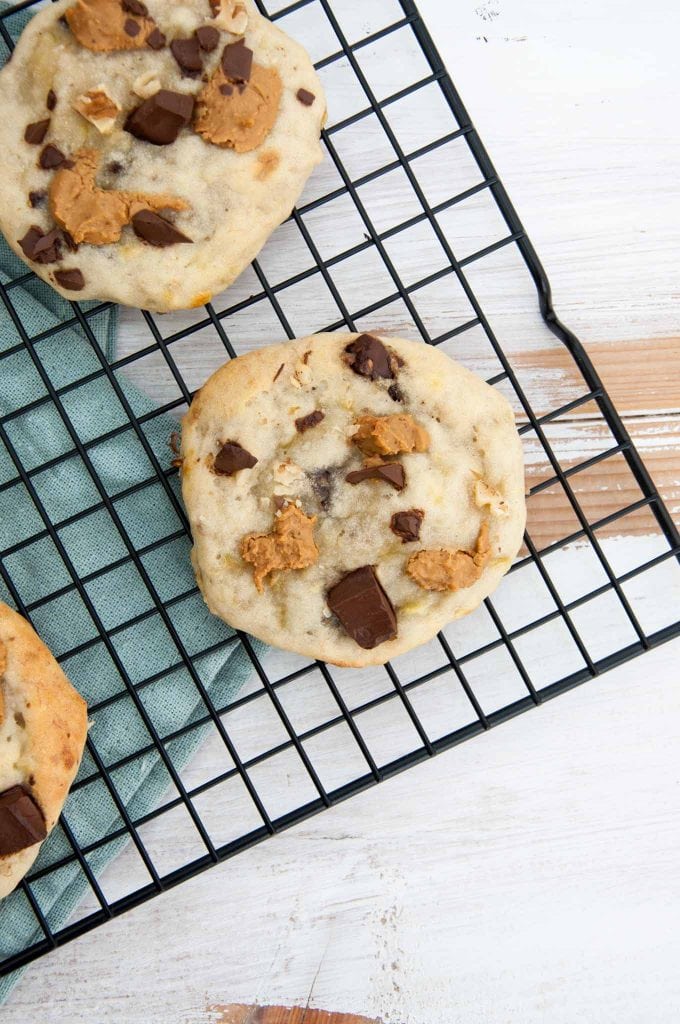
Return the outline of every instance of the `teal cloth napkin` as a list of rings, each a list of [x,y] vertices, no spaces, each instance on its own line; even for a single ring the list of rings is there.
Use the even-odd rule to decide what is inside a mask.
[[[34,402],[33,408],[5,421],[7,446],[0,435],[0,552],[34,536],[36,540],[3,558],[2,564],[23,604],[33,605],[32,621],[90,707],[110,699],[94,713],[78,781],[89,780],[69,795],[63,816],[80,847],[110,835],[112,839],[85,857],[96,877],[130,840],[114,833],[125,826],[118,809],[99,773],[93,751],[105,767],[130,757],[110,775],[121,802],[133,821],[178,795],[166,765],[153,745],[150,732],[79,593],[69,586],[73,581],[24,484],[18,481],[9,446],[20,459],[51,522],[59,525],[58,536],[115,648],[116,655],[133,684],[156,677],[137,691],[148,720],[161,739],[206,715],[206,706],[136,567],[127,559],[121,534],[106,508],[73,518],[101,502],[90,472],[76,450],[53,403],[45,387],[4,303],[0,302],[0,417],[5,417]],[[172,500],[158,479],[133,493],[125,493],[137,483],[154,478],[154,469],[106,375],[80,385],[75,383],[102,368],[93,347],[74,317],[73,308],[42,281],[32,279],[7,293],[54,388],[63,389],[62,403],[136,550],[171,619],[214,706],[227,706],[250,675],[251,663],[230,629],[210,615],[198,593],[182,598],[194,585],[187,538]],[[81,865],[73,860],[31,883],[32,892],[53,931],[67,924],[91,886]],[[43,934],[21,888],[0,903],[0,961],[40,940]],[[166,415],[155,415],[153,402],[117,373],[117,378],[135,414],[144,418],[143,432],[162,467],[169,466],[168,438],[175,424]],[[180,774],[213,724],[199,726],[164,745],[175,770]],[[90,327],[108,360],[114,355],[118,310],[110,307],[91,316]],[[47,868],[74,852],[66,833],[59,824],[43,845],[35,870]],[[27,271],[0,237],[0,278],[4,285]],[[8,17],[7,27],[16,37],[30,17],[30,11]],[[21,972],[0,979],[0,1004],[9,995]],[[0,575],[0,599],[16,605]],[[69,457],[48,469],[37,468],[67,452]],[[69,325],[48,338],[39,336],[59,323]],[[144,616],[132,627],[125,624],[134,616]],[[177,476],[169,481],[178,497]]]

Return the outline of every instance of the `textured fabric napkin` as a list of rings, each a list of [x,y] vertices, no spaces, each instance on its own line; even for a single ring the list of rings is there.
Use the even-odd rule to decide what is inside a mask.
[[[0,434],[0,552],[8,552],[1,562],[24,604],[32,605],[31,620],[57,657],[77,650],[61,660],[63,669],[94,710],[88,744],[78,778],[80,785],[69,797],[63,815],[81,849],[125,826],[108,788],[98,774],[93,750],[105,766],[130,758],[112,773],[112,782],[131,820],[156,808],[164,798],[177,797],[168,769],[153,745],[147,722],[163,738],[207,714],[205,705],[137,568],[129,561],[121,533],[106,508],[78,515],[102,502],[89,469],[75,449],[54,402],[49,398],[45,385],[4,304],[0,300],[0,409],[7,445]],[[150,578],[194,664],[201,681],[216,706],[228,705],[250,674],[250,661],[238,642],[227,643],[234,632],[209,614],[199,594],[180,597],[194,586],[187,539],[174,503],[159,480],[129,494],[136,483],[154,478],[154,468],[106,375],[78,383],[102,368],[94,347],[74,319],[73,308],[44,283],[34,279],[9,289],[8,296],[54,389],[60,389],[64,409],[94,468]],[[69,921],[88,891],[87,911],[99,908],[81,864],[72,861],[32,883],[32,892],[53,931]],[[0,962],[44,937],[22,889],[0,902]],[[136,416],[145,417],[143,431],[161,466],[169,466],[168,439],[174,424],[166,415],[153,416],[154,404],[117,372],[117,378]],[[57,526],[59,539],[114,647],[119,666],[107,649],[54,541],[46,534],[45,523],[23,482],[18,482],[12,452],[27,471],[46,516]],[[212,725],[202,725],[163,745],[179,774]],[[118,311],[111,307],[88,320],[106,359],[113,357]],[[34,870],[40,871],[72,853],[73,847],[59,824],[44,844]],[[129,840],[122,835],[85,855],[89,868],[97,877]],[[0,236],[0,280],[5,284],[27,272]],[[120,666],[134,685],[154,676],[137,691],[148,721],[134,704],[122,678]],[[31,13],[23,11],[9,17],[7,26],[16,38]],[[0,979],[0,1003],[7,997],[21,972]],[[0,575],[0,599],[16,605]],[[48,338],[39,335],[71,320],[71,324]],[[43,470],[38,468],[68,452],[69,457]],[[13,546],[38,535],[30,544],[12,552]],[[4,419],[34,402],[30,410]],[[174,492],[178,492],[176,476],[169,478]]]

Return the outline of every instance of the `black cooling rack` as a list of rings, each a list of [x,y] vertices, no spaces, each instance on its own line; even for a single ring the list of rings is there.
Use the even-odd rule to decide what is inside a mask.
[[[34,506],[38,526],[25,540],[0,554],[1,578],[20,611],[40,624],[52,598],[77,594],[94,622],[95,639],[109,654],[120,680],[120,693],[90,707],[94,719],[124,694],[145,722],[149,743],[107,763],[89,737],[90,772],[73,787],[76,794],[94,780],[104,784],[118,811],[118,827],[99,838],[79,840],[68,802],[59,827],[67,846],[61,858],[35,868],[22,885],[40,937],[0,962],[2,975],[245,848],[679,634],[672,608],[666,622],[651,621],[645,597],[663,584],[659,574],[678,571],[679,535],[582,345],[555,315],[544,270],[411,0],[298,0],[261,9],[308,46],[327,87],[331,120],[322,136],[328,159],[292,216],[234,288],[198,311],[164,317],[125,312],[121,329],[135,339],[122,355],[108,361],[92,327],[108,306],[71,306],[56,325],[32,337],[16,311],[16,290],[35,280],[27,272],[0,288],[0,295],[20,337],[17,347],[29,352],[46,394],[0,418],[0,438],[11,455],[16,473],[0,490],[23,484]],[[195,587],[162,601],[145,568],[145,558],[189,532],[176,489],[176,468],[148,440],[149,425],[182,413],[206,371],[199,358],[199,380],[181,354],[190,350],[234,357],[250,345],[323,329],[371,330],[383,325],[438,345],[479,369],[513,401],[528,449],[544,469],[530,490],[526,548],[497,593],[480,609],[421,650],[381,669],[353,672],[295,658],[260,653],[246,636],[189,652],[169,612],[197,592]],[[530,368],[484,297],[487,267],[503,272],[504,259],[525,288],[528,269],[538,294],[543,348],[549,343],[545,324],[573,357],[569,385],[547,408],[534,409]],[[142,548],[98,477],[93,449],[127,430],[150,460],[149,478],[130,485],[127,495],[153,489],[175,512],[179,526]],[[25,466],[10,439],[12,423],[27,410],[50,404],[70,437],[69,452],[41,466]],[[110,627],[102,621],[90,595],[91,584],[128,563],[138,570],[148,589],[150,607]],[[67,458],[77,458],[93,483],[93,505],[65,521],[51,521],[36,484],[38,474],[58,471]],[[78,571],[62,538],[95,510],[110,516],[124,543],[122,554],[87,574]],[[58,590],[31,602],[12,575],[12,556],[44,538],[52,539],[69,574]],[[151,755],[164,764],[174,791],[150,811],[135,818],[117,791],[117,769]],[[212,700],[201,680],[200,659],[238,641],[253,664],[252,678],[238,696],[223,704]],[[161,735],[144,709],[144,688],[166,680],[170,694],[177,669],[184,669],[203,711]],[[168,628],[168,668],[133,679],[118,653],[120,639],[156,615]],[[93,351],[93,369],[81,379],[56,387],[40,360],[40,346],[66,328],[77,330]],[[81,436],[72,416],[73,401],[94,380],[107,380],[125,412],[125,423],[101,436]],[[75,864],[87,880],[88,896],[67,925],[51,929],[37,883]],[[630,481],[621,500],[606,516],[593,517],[578,485],[582,473],[604,474],[614,462]],[[137,855],[142,870],[114,889],[91,867],[93,855],[114,837]],[[560,449],[555,429],[585,411],[600,440],[589,459],[570,460]],[[558,495],[572,525],[547,545],[535,539],[533,504],[545,494]],[[209,728],[208,774],[191,774],[173,763],[173,740]],[[649,538],[638,557],[623,562],[603,535],[632,516],[643,516]],[[157,410],[135,411],[121,382],[128,376],[143,384],[150,366],[166,371]],[[162,857],[152,829],[182,810],[193,842],[178,834],[172,863]],[[315,322],[299,325],[295,288],[324,288]],[[354,244],[333,252],[334,226],[353,219],[359,226]],[[34,4],[30,0],[2,12],[0,34],[11,49],[17,32],[11,15]],[[434,290],[451,297],[449,317],[431,318],[428,301]],[[295,763],[283,802],[275,794],[282,756]],[[251,812],[239,817],[224,789],[236,780]],[[470,227],[482,205],[492,214],[492,229]],[[215,827],[215,807],[233,828],[227,841]],[[383,196],[391,221],[375,214],[374,197]],[[563,568],[579,559],[577,589]],[[605,610],[606,628],[593,632],[591,625]],[[67,646],[58,656],[67,665],[75,650]]]

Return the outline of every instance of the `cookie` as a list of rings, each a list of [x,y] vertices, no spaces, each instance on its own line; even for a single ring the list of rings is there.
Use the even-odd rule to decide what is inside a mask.
[[[211,611],[232,625],[277,646],[344,666],[378,664],[429,640],[444,624],[473,610],[494,589],[520,549],[525,521],[524,475],[521,445],[510,406],[502,395],[433,346],[374,335],[322,334],[246,354],[220,368],[197,394],[183,422],[181,454],[182,490],[193,533],[192,558],[198,584]]]
[[[294,206],[308,176],[321,159],[320,130],[325,118],[325,101],[320,82],[305,50],[260,14],[252,0],[60,0],[39,12],[24,30],[11,60],[0,73],[2,180],[0,227],[17,255],[67,299],[107,299],[160,312],[202,305],[235,280]]]
[[[12,891],[32,865],[44,840],[56,823],[79,765],[87,734],[87,714],[85,702],[72,687],[54,658],[26,620],[0,601],[0,899]]]

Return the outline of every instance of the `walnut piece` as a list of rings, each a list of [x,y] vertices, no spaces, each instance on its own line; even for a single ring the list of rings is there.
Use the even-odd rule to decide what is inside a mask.
[[[291,569],[305,569],[316,562],[319,552],[314,540],[313,531],[317,516],[307,516],[294,504],[288,504],[275,515],[273,531],[269,534],[248,534],[241,540],[241,554],[243,559],[253,565],[254,573],[254,581],[258,591],[263,592],[263,580],[273,571]]]
[[[365,455],[393,455],[401,453],[423,452],[428,449],[430,442],[429,433],[407,414],[395,414],[378,417],[367,415],[358,418],[358,429],[350,439]]]
[[[447,549],[429,550],[421,550],[410,557],[407,566],[407,574],[423,589],[435,591],[455,591],[469,587],[481,577],[482,571],[489,559],[490,551],[487,523],[483,523],[479,531],[474,552]]]
[[[109,134],[115,126],[116,119],[121,108],[106,92],[103,86],[98,87],[79,96],[72,104],[73,108],[92,124],[103,134]]]

